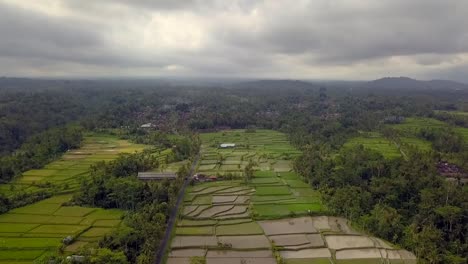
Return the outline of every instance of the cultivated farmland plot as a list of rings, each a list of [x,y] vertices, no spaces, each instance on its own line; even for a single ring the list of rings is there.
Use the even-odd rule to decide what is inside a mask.
[[[35,169],[24,172],[22,176],[17,178],[8,184],[0,184],[0,190],[3,194],[10,195],[19,192],[28,192],[32,193],[41,191],[45,189],[52,190],[57,193],[65,193],[75,191],[79,186],[80,179],[88,176],[89,166],[100,161],[109,161],[114,159],[121,153],[132,153],[143,150],[146,146],[131,143],[125,140],[120,140],[114,136],[102,135],[89,135],[84,138],[82,148],[68,151],[59,159],[50,163],[41,169]]]
[[[98,208],[87,208],[76,206],[63,206],[62,204],[70,200],[72,192],[78,188],[81,178],[89,176],[89,166],[100,161],[108,161],[114,159],[121,153],[131,153],[142,150],[145,146],[135,144],[106,135],[90,135],[84,138],[83,146],[79,149],[67,152],[58,160],[50,163],[43,168],[28,171],[11,183],[0,185],[0,191],[4,194],[9,195],[19,192],[38,192],[46,188],[58,194],[50,198],[22,207],[11,210],[7,213],[0,215],[0,264],[7,263],[31,263],[36,259],[52,251],[56,251],[62,244],[62,239],[71,235],[76,241],[65,248],[66,252],[71,253],[77,251],[81,247],[89,243],[94,243],[120,225],[123,212],[116,210],[106,210]]]
[[[188,188],[185,194],[184,204],[167,259],[167,264],[191,263],[191,258],[196,256],[203,259],[208,263],[237,264],[258,263],[273,264],[282,259],[287,263],[295,264],[310,263],[325,264],[336,263],[388,263],[415,263],[415,256],[408,251],[392,249],[391,245],[379,239],[360,234],[351,228],[346,219],[327,216],[319,193],[311,188],[296,173],[292,172],[291,158],[299,153],[288,142],[284,134],[266,130],[260,130],[255,133],[245,133],[242,129],[215,133],[202,134],[202,159],[199,164],[221,164],[216,170],[205,170],[204,165],[199,166],[199,171],[209,175],[223,175],[230,171],[222,171],[226,160],[231,167],[237,159],[239,165],[250,159],[266,166],[257,166],[252,180],[248,183],[242,178],[226,181],[208,182],[196,184]],[[235,143],[237,147],[229,149],[217,148],[221,143]],[[243,175],[242,166],[234,172]]]
[[[62,203],[69,201],[72,195],[62,195],[53,197],[30,205],[12,210],[7,213],[0,215],[0,263],[31,263],[37,258],[51,251],[55,251],[61,244],[62,239],[68,236],[72,236],[76,241],[65,248],[65,252],[73,252],[90,242],[94,242],[111,232],[111,230],[120,224],[123,212],[118,210],[106,210],[99,208],[87,208],[74,206],[72,207],[62,206]]]

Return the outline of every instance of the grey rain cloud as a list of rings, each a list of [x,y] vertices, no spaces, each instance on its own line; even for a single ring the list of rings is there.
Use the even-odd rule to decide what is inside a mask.
[[[296,1],[276,0],[257,1],[253,0],[222,1],[218,0],[155,0],[116,0],[86,1],[64,0],[0,0],[0,74],[20,76],[144,76],[206,76],[341,79],[370,79],[385,76],[404,75],[419,78],[450,78],[468,82],[468,77],[464,72],[468,67],[468,0],[382,0],[378,1],[368,0],[300,0]]]

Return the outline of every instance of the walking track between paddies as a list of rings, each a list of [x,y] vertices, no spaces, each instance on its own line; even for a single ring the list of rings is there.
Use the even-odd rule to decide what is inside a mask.
[[[397,249],[383,240],[361,234],[353,230],[346,219],[328,216],[319,193],[303,182],[299,175],[292,171],[292,159],[300,153],[288,143],[285,134],[267,130],[258,130],[254,133],[247,133],[241,130],[233,130],[216,133],[202,134],[202,157],[198,171],[202,174],[223,176],[229,174],[232,179],[237,175],[241,179],[199,183],[188,188],[167,259],[167,264],[192,264],[199,263],[216,264],[244,264],[253,263],[264,264],[285,263],[298,264],[363,263],[367,264],[376,263],[404,264],[417,263],[414,255],[408,251]],[[244,168],[250,160],[256,163],[254,176],[251,181],[246,183],[242,177]],[[222,143],[232,143],[237,145],[233,148],[219,148]]]

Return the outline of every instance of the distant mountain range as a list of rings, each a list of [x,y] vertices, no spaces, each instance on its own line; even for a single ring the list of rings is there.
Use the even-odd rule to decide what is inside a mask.
[[[440,90],[444,89],[455,90],[468,90],[468,85],[466,84],[448,80],[432,80],[426,81],[416,80],[411,78],[405,77],[386,77],[376,80],[367,82],[364,84],[365,88],[380,89],[390,90],[391,89],[401,89],[424,90]]]
[[[418,90],[422,91],[431,90],[468,90],[468,85],[463,83],[447,80],[433,80],[427,81],[417,80],[406,77],[387,77],[371,81],[314,81],[292,80],[260,80],[240,82],[229,85],[229,87],[240,88],[298,88],[305,89],[309,88],[326,87],[358,89],[380,91],[387,90],[411,90],[415,91]]]
[[[441,90],[454,91],[468,91],[468,84],[447,80],[434,80],[426,81],[418,80],[406,77],[387,77],[371,81],[317,81],[283,79],[253,80],[217,79],[203,78],[178,80],[164,79],[127,79],[117,80],[109,79],[87,80],[79,79],[75,80],[55,79],[12,78],[4,77],[0,77],[0,88],[19,88],[60,87],[86,87],[93,86],[116,87],[127,86],[130,84],[137,84],[140,86],[165,86],[169,85],[178,86],[199,86],[235,88],[257,88],[266,89],[271,88],[275,89],[279,88],[300,89],[316,89],[320,87],[331,87],[341,89],[348,89],[370,91],[385,91],[400,90],[423,91]]]

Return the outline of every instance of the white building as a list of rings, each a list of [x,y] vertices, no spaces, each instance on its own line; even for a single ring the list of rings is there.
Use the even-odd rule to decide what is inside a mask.
[[[140,126],[142,128],[151,128],[153,126],[152,123],[147,123]]]
[[[222,143],[224,144],[220,144],[220,148],[233,148],[237,145],[236,144],[232,143]]]

